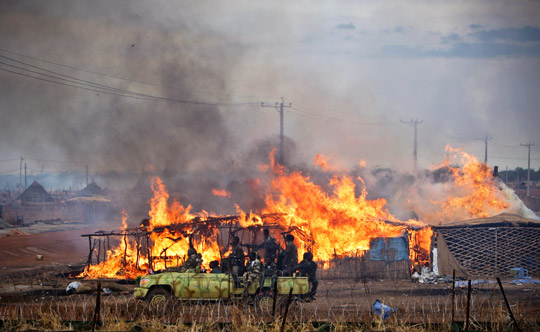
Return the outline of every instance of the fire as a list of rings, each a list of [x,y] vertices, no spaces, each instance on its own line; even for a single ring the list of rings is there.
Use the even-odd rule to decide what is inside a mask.
[[[311,251],[316,261],[327,262],[334,258],[361,254],[370,248],[370,241],[379,237],[391,237],[408,236],[411,262],[424,265],[429,259],[432,229],[419,220],[400,220],[390,213],[385,199],[367,199],[368,193],[362,180],[346,174],[329,174],[328,158],[318,154],[313,163],[326,169],[329,180],[324,187],[315,183],[310,176],[299,171],[290,171],[276,162],[272,151],[269,165],[261,166],[260,170],[267,173],[270,178],[265,194],[265,207],[260,211],[246,213],[236,204],[236,216],[215,217],[204,211],[193,213],[190,205],[184,206],[176,200],[171,200],[163,182],[158,177],[152,178],[153,197],[150,201],[149,221],[135,229],[128,229],[126,221],[129,217],[123,213],[121,239],[116,249],[108,250],[106,261],[86,267],[83,276],[104,278],[133,277],[147,273],[147,269],[159,270],[182,264],[190,247],[194,248],[202,255],[204,268],[213,260],[220,260],[222,252],[227,249],[228,243],[220,243],[220,226],[223,221],[231,222],[226,229],[254,228],[269,225],[265,218],[272,216],[272,228],[275,236],[280,232],[291,232],[295,237],[295,242],[299,249],[299,258],[305,251]],[[436,218],[447,218],[462,215],[478,217],[491,215],[507,207],[507,203],[501,197],[489,169],[474,157],[460,150],[447,147],[449,156],[439,167],[445,167],[453,179],[446,184],[446,190],[454,194],[441,201],[431,201],[439,208],[437,214],[421,217]],[[128,240],[135,233],[149,235],[147,243],[141,242],[133,243]],[[224,190],[212,189],[213,195],[230,197],[230,193]],[[257,178],[253,183],[260,187],[262,182]],[[360,180],[362,188],[357,188],[355,180]]]
[[[128,241],[127,214],[123,212],[122,222],[123,226],[122,233],[122,240],[117,248],[108,252],[106,261],[93,265],[88,265],[80,276],[96,278],[108,278],[129,277],[133,278],[147,273],[148,267],[157,270],[179,265],[184,261],[188,249],[192,246],[202,255],[203,261],[207,263],[213,260],[219,260],[221,255],[217,241],[217,230],[213,229],[206,233],[204,237],[192,236],[196,224],[192,221],[196,218],[203,220],[208,216],[204,211],[197,215],[191,214],[191,206],[183,207],[176,199],[169,205],[169,195],[161,179],[154,177],[152,181],[152,188],[154,195],[150,201],[149,224],[146,229],[150,234],[150,240],[152,244],[148,250],[148,255],[143,255],[137,250],[136,246]]]
[[[231,198],[231,193],[225,190],[224,189],[220,190],[214,188],[213,190],[212,188],[212,193],[214,196],[225,197]]]
[[[432,220],[437,220],[442,221],[449,220],[453,221],[474,218],[482,218],[495,215],[511,206],[504,197],[500,189],[497,185],[496,180],[492,175],[488,166],[480,162],[475,156],[468,154],[461,149],[455,149],[450,146],[446,147],[447,156],[441,164],[436,166],[436,168],[447,168],[453,180],[445,184],[446,198],[440,201],[432,200],[431,203],[441,208],[438,212],[427,217]]]
[[[191,214],[191,205],[185,207],[175,199],[169,207],[168,201],[170,196],[160,178],[154,177],[152,180],[152,189],[155,195],[150,201],[151,208],[149,213],[150,221],[149,231],[154,231],[149,235],[153,245],[151,249],[151,256],[156,259],[153,262],[153,269],[157,270],[166,268],[173,263],[173,266],[185,258],[187,252],[190,246],[194,247],[202,256],[204,262],[209,262],[213,260],[220,259],[220,254],[219,247],[217,243],[217,231],[215,230],[202,239],[192,236],[195,226],[193,220],[197,217],[203,220],[208,216],[204,211],[197,215]],[[173,230],[173,225],[181,225],[181,231],[177,232]],[[160,233],[155,231],[160,227],[164,227]],[[173,261],[168,263],[168,258],[173,258]],[[174,258],[177,261],[174,265]]]
[[[330,158],[321,154],[317,153],[314,159],[314,164],[320,166],[323,171],[334,171],[335,169],[336,168],[329,163]]]
[[[107,259],[95,265],[88,265],[78,277],[109,278],[116,278],[120,275],[128,277],[135,277],[141,273],[137,268],[137,263],[134,258],[135,249],[128,240],[126,232],[127,230],[127,222],[128,216],[124,209],[121,214],[122,216],[122,238],[117,248],[107,251]]]
[[[355,195],[356,188],[352,178],[347,175],[334,175],[329,184],[334,191],[328,195],[320,186],[313,183],[309,177],[297,172],[285,173],[283,168],[276,164],[272,157],[272,169],[274,174],[271,184],[271,192],[266,197],[266,207],[262,213],[283,213],[283,218],[287,227],[296,227],[308,235],[307,239],[298,239],[300,254],[308,250],[313,250],[314,259],[321,261],[328,261],[337,255],[346,255],[369,249],[370,240],[379,237],[395,237],[403,235],[406,230],[406,223],[417,226],[418,222],[413,220],[403,223],[387,211],[385,199],[367,200],[367,191],[363,188],[359,197]],[[384,222],[391,221],[403,224],[398,226]]]

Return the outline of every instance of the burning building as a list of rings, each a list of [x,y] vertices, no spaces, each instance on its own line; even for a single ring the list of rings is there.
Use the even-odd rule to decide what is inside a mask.
[[[195,214],[189,205],[185,206],[176,200],[170,200],[164,183],[157,177],[152,178],[152,188],[154,195],[149,201],[150,207],[149,218],[138,228],[128,228],[125,215],[122,230],[104,234],[88,234],[90,252],[83,276],[117,278],[132,277],[146,273],[148,269],[158,270],[182,264],[189,247],[195,248],[203,257],[203,266],[213,260],[220,260],[227,254],[231,234],[240,235],[243,244],[254,244],[261,241],[260,228],[268,228],[283,247],[282,234],[289,233],[294,234],[299,256],[310,250],[325,272],[336,273],[355,278],[369,275],[373,277],[408,277],[413,266],[430,266],[433,230],[429,225],[444,225],[450,220],[459,220],[484,217],[511,210],[513,206],[487,167],[474,158],[454,149],[462,165],[444,164],[447,179],[437,185],[448,193],[442,198],[424,200],[422,205],[415,204],[412,193],[408,202],[420,218],[428,223],[416,219],[400,220],[388,211],[386,199],[368,199],[365,185],[358,189],[354,178],[347,174],[330,174],[325,188],[300,171],[290,171],[275,162],[272,155],[270,165],[260,168],[269,174],[264,200],[264,207],[260,211],[246,213],[237,206],[237,214],[233,216],[220,216],[204,211]],[[227,193],[215,189],[213,193],[228,197]],[[116,243],[111,244],[110,237],[117,237]]]

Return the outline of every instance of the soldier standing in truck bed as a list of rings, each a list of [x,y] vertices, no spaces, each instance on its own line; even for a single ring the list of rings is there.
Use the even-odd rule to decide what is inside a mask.
[[[291,234],[287,234],[285,238],[286,240],[286,247],[284,251],[283,258],[283,264],[282,268],[286,275],[292,274],[292,270],[298,263],[298,259],[297,248],[293,241],[294,241],[294,236]]]
[[[280,247],[274,237],[270,234],[269,230],[265,228],[263,231],[264,237],[263,241],[253,249],[255,250],[264,249],[264,262],[266,266],[272,265],[277,257]]]
[[[243,250],[240,244],[240,240],[238,236],[234,236],[232,240],[231,247],[231,252],[227,258],[227,264],[229,264],[230,269],[234,282],[235,287],[239,286],[238,276],[243,274],[245,270],[244,265],[244,261],[245,255]]]
[[[302,276],[307,276],[308,280],[311,285],[311,289],[308,295],[308,299],[311,301],[315,300],[314,296],[315,296],[317,289],[318,285],[318,281],[316,277],[317,265],[313,260],[313,255],[310,251],[303,254],[303,259],[294,269],[300,272]]]

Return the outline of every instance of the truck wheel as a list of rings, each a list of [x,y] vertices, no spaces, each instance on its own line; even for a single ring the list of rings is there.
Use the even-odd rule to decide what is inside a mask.
[[[171,298],[171,296],[170,292],[165,289],[160,287],[156,287],[149,291],[147,295],[146,296],[146,300],[149,304],[152,310],[156,310],[163,307],[167,301]]]

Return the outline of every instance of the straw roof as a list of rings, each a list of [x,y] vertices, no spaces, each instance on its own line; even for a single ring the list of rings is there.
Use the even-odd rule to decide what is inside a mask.
[[[82,191],[81,189],[81,194],[88,195],[102,195],[104,194],[104,190],[100,187],[93,181],[87,185]]]
[[[536,220],[523,217],[518,215],[506,213],[503,213],[492,217],[472,219],[468,220],[460,221],[439,226],[432,226],[432,228],[437,229],[451,228],[466,227],[540,227],[540,220]]]
[[[54,198],[35,180],[26,190],[17,197],[17,200],[24,202],[55,202]]]

